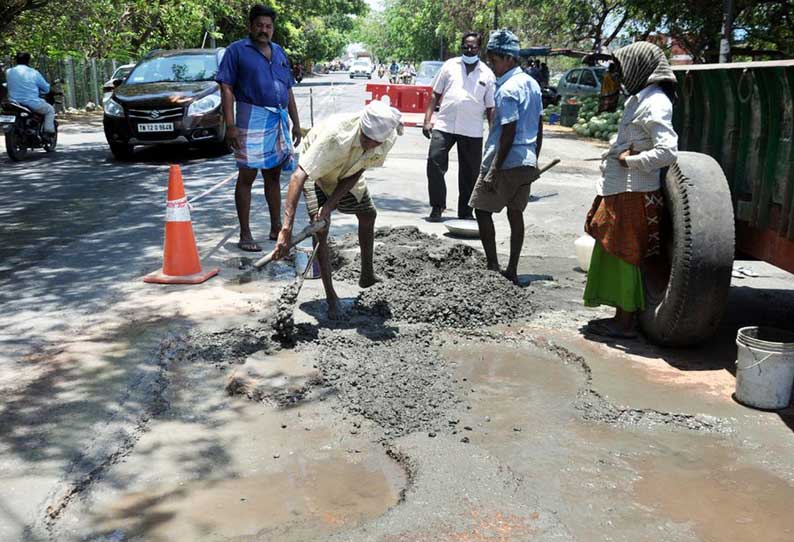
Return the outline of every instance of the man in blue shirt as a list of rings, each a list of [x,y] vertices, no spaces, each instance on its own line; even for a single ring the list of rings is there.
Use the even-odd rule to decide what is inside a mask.
[[[496,249],[494,224],[491,216],[506,207],[511,230],[510,255],[508,266],[502,274],[518,285],[517,267],[524,238],[523,212],[528,202],[532,182],[538,178],[537,159],[542,144],[542,97],[540,87],[534,79],[522,71],[518,63],[519,49],[519,39],[509,30],[500,30],[492,33],[487,46],[487,57],[496,77],[495,110],[494,119],[487,139],[479,176],[472,194],[469,204],[475,211],[488,269],[500,271]]]
[[[43,129],[45,133],[54,134],[55,130],[54,120],[56,112],[52,106],[39,96],[50,92],[50,85],[38,71],[30,67],[31,54],[25,52],[16,54],[16,66],[6,71],[6,79],[8,87],[9,99],[18,103],[44,116],[44,122]]]
[[[252,187],[257,175],[257,170],[262,170],[264,189],[270,216],[270,239],[275,241],[281,228],[280,219],[281,196],[279,179],[282,170],[289,172],[294,169],[293,151],[301,138],[299,117],[292,89],[294,82],[289,62],[282,48],[272,41],[276,12],[271,8],[256,4],[249,11],[249,37],[231,44],[226,50],[216,78],[221,87],[223,116],[227,127],[227,140],[234,150],[238,168],[238,179],[235,192],[235,200],[240,228],[239,248],[246,251],[262,251],[251,234],[249,219]],[[290,119],[292,123],[291,134],[289,124]]]

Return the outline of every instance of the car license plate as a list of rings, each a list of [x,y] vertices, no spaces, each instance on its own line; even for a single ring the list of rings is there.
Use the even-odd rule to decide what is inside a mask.
[[[138,132],[166,132],[173,131],[174,127],[173,123],[147,123],[143,124],[138,124]]]
[[[11,115],[0,115],[0,124],[8,123],[12,123],[11,124],[15,122],[15,116]]]

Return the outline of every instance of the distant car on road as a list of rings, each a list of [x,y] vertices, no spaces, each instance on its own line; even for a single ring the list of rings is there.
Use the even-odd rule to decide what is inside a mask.
[[[587,96],[599,94],[606,68],[602,67],[597,67],[585,66],[571,69],[564,73],[559,82],[557,88],[557,93],[561,96],[565,97],[570,96]]]
[[[420,63],[415,79],[415,85],[432,86],[433,81],[438,72],[445,63],[441,61],[424,61]]]
[[[115,88],[123,82],[135,66],[135,64],[128,64],[117,67],[110,79],[104,83],[102,88],[103,92],[103,103],[109,98]]]
[[[359,59],[354,61],[350,68],[349,76],[351,79],[357,77],[365,77],[368,79],[372,78],[373,65],[369,59]]]
[[[206,49],[158,50],[150,53],[139,62],[123,82],[117,86],[104,104],[103,122],[106,139],[114,156],[118,159],[131,159],[135,145],[186,144],[207,144],[228,150],[225,141],[226,128],[221,111],[221,97],[219,84],[214,82],[225,48]]]

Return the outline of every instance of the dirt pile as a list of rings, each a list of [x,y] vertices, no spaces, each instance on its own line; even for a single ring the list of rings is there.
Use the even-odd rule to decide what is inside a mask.
[[[358,312],[396,321],[412,323],[428,323],[443,327],[474,328],[526,318],[532,314],[531,291],[514,285],[497,273],[486,271],[484,256],[468,245],[450,243],[437,237],[424,234],[414,227],[402,227],[378,231],[376,237],[375,270],[385,281],[361,292],[353,308]],[[336,280],[357,282],[360,268],[360,257],[345,262],[335,275]],[[352,249],[351,239],[345,238],[338,245],[340,249]]]
[[[318,366],[327,384],[335,389],[347,410],[373,421],[383,428],[386,437],[391,438],[421,430],[432,431],[445,425],[445,414],[452,405],[462,402],[456,394],[449,367],[440,359],[438,344],[429,331],[403,331],[399,335],[380,339],[347,334],[328,337],[320,342]]]

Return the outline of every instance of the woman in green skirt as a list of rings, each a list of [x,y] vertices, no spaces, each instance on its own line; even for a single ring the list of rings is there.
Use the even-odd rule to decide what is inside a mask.
[[[661,49],[649,42],[638,42],[616,51],[609,69],[611,77],[619,83],[623,92],[628,95],[616,138],[604,155],[601,167],[602,175],[596,186],[597,194],[586,220],[585,229],[596,241],[589,268],[584,298],[585,306],[607,305],[616,308],[615,317],[590,321],[587,332],[602,336],[622,338],[636,338],[636,314],[645,308],[642,271],[651,256],[658,255],[660,250],[660,224],[662,216],[661,170],[675,163],[677,150],[677,136],[672,125],[672,117],[676,80]]]

